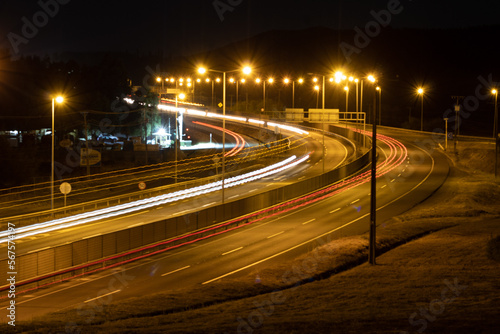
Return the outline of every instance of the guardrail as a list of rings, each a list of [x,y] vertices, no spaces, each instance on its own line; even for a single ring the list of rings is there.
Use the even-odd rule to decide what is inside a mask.
[[[17,278],[16,287],[23,286],[24,290],[34,289],[77,276],[87,274],[128,262],[163,251],[181,246],[244,226],[273,212],[283,210],[283,203],[300,197],[340,181],[360,170],[370,162],[370,151],[367,151],[359,158],[331,171],[291,184],[230,202],[191,213],[143,225],[101,235],[22,255],[16,256]],[[0,272],[0,282],[6,282],[7,272]],[[0,287],[3,296],[9,289],[9,284]],[[7,267],[8,258],[0,261],[0,266]],[[296,200],[291,205],[297,205]]]
[[[0,218],[0,228],[4,229],[8,223],[12,223],[18,227],[25,226],[50,220],[60,218],[79,213],[105,208],[111,206],[130,202],[142,199],[156,196],[170,192],[210,183],[220,179],[220,175],[212,176],[168,185],[144,190],[140,190],[126,194],[119,195],[87,202],[79,204],[75,204],[60,208],[15,216]],[[266,155],[274,155],[282,153],[288,150],[288,143],[282,142],[270,147],[266,147]],[[257,164],[252,167],[243,168],[236,171],[226,171],[226,177],[234,176],[246,170],[250,170],[256,166],[261,166]],[[300,139],[292,144],[301,146]]]

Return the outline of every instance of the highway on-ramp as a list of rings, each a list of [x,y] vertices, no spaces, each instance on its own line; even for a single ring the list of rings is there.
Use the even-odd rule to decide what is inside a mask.
[[[233,232],[215,237],[159,255],[96,274],[75,279],[43,289],[19,295],[17,299],[17,320],[28,320],[51,311],[84,305],[98,305],[105,303],[198,284],[209,285],[225,277],[238,275],[251,270],[258,270],[275,262],[291,258],[321,240],[366,232],[369,227],[370,186],[365,172],[339,185],[338,189],[304,201],[298,208],[264,219]],[[448,165],[445,157],[435,149],[429,153],[423,136],[394,133],[396,137],[405,137],[397,142],[389,137],[379,142],[379,165],[381,170],[385,168],[385,173],[377,179],[377,212],[379,224],[419,203],[435,191],[444,181],[448,173]],[[84,319],[90,314],[81,314]]]

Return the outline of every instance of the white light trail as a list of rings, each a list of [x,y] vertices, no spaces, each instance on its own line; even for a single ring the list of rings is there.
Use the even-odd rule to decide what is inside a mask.
[[[16,239],[49,232],[60,229],[70,227],[126,214],[177,201],[217,191],[222,189],[222,181],[217,181],[208,184],[150,198],[132,202],[90,212],[23,227],[18,228],[16,232]],[[226,179],[223,187],[228,188],[267,177],[294,167],[310,158],[308,154],[299,159],[295,155],[289,158],[273,165],[251,172]],[[0,232],[0,243],[8,242],[8,231]]]

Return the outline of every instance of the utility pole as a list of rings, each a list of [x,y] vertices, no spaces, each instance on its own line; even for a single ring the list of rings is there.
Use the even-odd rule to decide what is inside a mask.
[[[464,99],[464,96],[451,96],[451,98],[456,100],[455,109],[455,121],[454,140],[454,150],[456,155],[457,153],[457,147],[459,131],[459,126],[460,122],[459,117],[460,105],[460,101]]]
[[[376,197],[376,171],[377,147],[376,143],[377,137],[376,125],[377,121],[376,100],[376,95],[374,92],[374,100],[372,112],[373,117],[372,126],[372,146],[371,169],[371,202],[370,221],[369,244],[369,263],[375,266],[376,262]]]

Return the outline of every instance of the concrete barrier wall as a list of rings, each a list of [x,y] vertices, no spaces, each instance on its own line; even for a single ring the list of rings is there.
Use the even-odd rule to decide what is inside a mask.
[[[95,268],[89,267],[72,271],[72,268],[76,267],[128,251],[180,236],[270,207],[299,197],[337,182],[361,169],[369,163],[370,159],[369,151],[359,158],[337,169],[291,184],[213,207],[206,208],[196,212],[114,232],[77,241],[67,244],[23,255],[19,255],[16,259],[17,275],[15,279],[19,282],[30,280],[55,273],[49,277],[29,284],[29,287],[42,285],[52,281],[57,281],[66,276],[81,273]],[[7,271],[0,271],[0,282],[6,282]],[[96,265],[97,267],[108,265],[117,260],[109,260]],[[182,240],[174,241],[171,245],[178,244],[192,238],[188,235]],[[346,131],[345,135],[354,139],[358,134]],[[0,261],[0,267],[7,268],[7,259]],[[56,273],[67,269],[71,270],[63,274]],[[207,234],[216,233],[218,229],[206,232]],[[6,293],[4,284],[2,288],[2,295]],[[145,252],[150,252],[155,249],[149,249]],[[226,229],[231,226],[220,227]],[[240,221],[233,224],[241,224]]]

